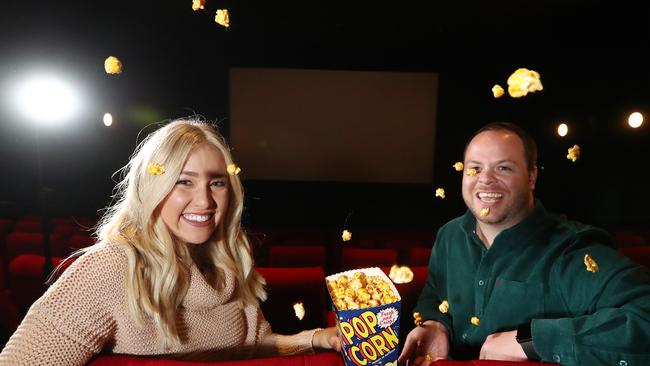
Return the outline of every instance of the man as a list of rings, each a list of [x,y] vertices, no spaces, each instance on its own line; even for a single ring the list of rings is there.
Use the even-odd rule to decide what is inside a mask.
[[[611,247],[609,236],[601,230],[548,213],[533,196],[537,174],[535,142],[520,128],[510,123],[493,123],[485,126],[472,137],[465,150],[462,194],[468,210],[464,215],[449,222],[440,229],[429,261],[429,276],[415,309],[419,314],[416,327],[408,335],[399,361],[420,364],[439,359],[487,359],[521,361],[543,361],[566,365],[650,365],[650,272],[621,255]]]

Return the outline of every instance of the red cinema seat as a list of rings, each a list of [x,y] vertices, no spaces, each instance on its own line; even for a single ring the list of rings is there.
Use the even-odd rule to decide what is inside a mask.
[[[269,267],[307,267],[320,266],[325,267],[326,263],[326,251],[324,246],[295,246],[275,245],[269,248],[269,254],[268,263]]]
[[[634,261],[643,265],[648,268],[650,268],[650,246],[638,246],[634,247],[619,247],[618,251]]]
[[[283,334],[292,334],[304,330],[325,326],[326,320],[325,274],[322,267],[282,268],[257,268],[258,272],[266,279],[266,287],[269,298],[260,305],[265,317],[275,332]],[[295,314],[293,304],[301,301],[305,310],[305,315],[302,320],[298,319]]]
[[[284,356],[232,361],[214,361],[210,362],[188,361],[183,361],[168,359],[161,357],[148,357],[125,355],[101,355],[90,361],[86,366],[112,366],[116,365],[127,366],[307,366],[344,366],[342,357],[339,353],[332,351],[326,352],[318,352],[314,354],[309,354],[289,356]]]
[[[43,243],[44,237],[42,233],[38,232],[16,232],[14,231],[7,236],[6,243],[6,254],[9,261],[21,254],[30,254],[43,255]],[[54,233],[49,236],[50,251],[53,256],[58,256],[63,257],[69,254],[65,246],[61,244],[61,235]]]
[[[626,247],[643,246],[648,244],[644,236],[639,234],[634,233],[629,231],[618,231],[613,233],[612,237],[615,244],[619,247]]]
[[[25,314],[33,302],[41,296],[47,288],[43,272],[43,268],[45,261],[44,257],[39,255],[25,254],[15,258],[10,262],[7,281],[11,296],[19,314]],[[54,269],[64,260],[58,257],[52,257]],[[63,272],[74,260],[74,258],[65,262],[64,266],[60,269],[59,274]]]
[[[343,271],[360,268],[374,267],[391,266],[397,262],[397,251],[393,249],[374,249],[352,248],[343,248],[341,252],[341,270]]]
[[[13,231],[20,232],[30,232],[37,233],[42,232],[42,225],[41,218],[36,216],[31,216],[27,217],[22,217],[17,220],[14,226]]]
[[[412,247],[407,250],[406,255],[405,262],[410,266],[427,266],[428,264],[432,249],[431,247]]]
[[[8,233],[13,224],[11,220],[5,219],[0,218],[0,244],[1,244]]]
[[[441,361],[436,361],[429,364],[431,366],[551,366],[556,365],[548,363],[528,362],[502,361],[490,360],[476,360],[462,361],[440,360]]]
[[[397,239],[393,240],[388,240],[384,241],[383,247],[395,249],[399,251],[406,250],[417,247],[421,247],[426,246],[421,240],[413,239]]]
[[[9,335],[13,333],[17,327],[19,323],[19,318],[15,306],[11,303],[9,298],[4,290],[0,290],[0,348],[5,345],[1,343],[7,340]],[[7,336],[7,339],[2,339],[3,335]]]
[[[94,244],[96,239],[89,235],[81,234],[75,234],[70,237],[67,241],[67,249],[69,252],[73,252],[79,249],[85,248]]]

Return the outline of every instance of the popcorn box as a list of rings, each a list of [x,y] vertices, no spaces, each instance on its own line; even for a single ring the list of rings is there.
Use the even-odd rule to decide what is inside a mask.
[[[326,277],[327,286],[336,316],[336,324],[343,348],[341,352],[347,366],[397,365],[400,325],[399,317],[401,302],[401,298],[396,288],[392,282],[381,269],[374,267],[342,272]],[[356,299],[366,300],[369,296],[374,306],[364,305],[354,308],[360,301],[350,301]],[[344,305],[346,300],[353,306]],[[362,277],[366,279],[365,287],[363,282]]]

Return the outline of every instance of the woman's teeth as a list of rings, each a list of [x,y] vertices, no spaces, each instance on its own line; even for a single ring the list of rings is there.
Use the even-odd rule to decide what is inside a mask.
[[[183,216],[186,220],[196,222],[203,222],[207,221],[210,217],[212,215],[207,215],[187,214],[183,214]]]

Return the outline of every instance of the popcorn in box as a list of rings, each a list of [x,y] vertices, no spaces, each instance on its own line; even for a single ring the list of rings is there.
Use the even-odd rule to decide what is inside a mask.
[[[326,277],[327,286],[336,314],[336,321],[339,334],[343,346],[342,352],[346,366],[397,365],[399,337],[399,318],[401,302],[401,298],[397,290],[392,282],[381,269],[374,267],[342,272]]]

